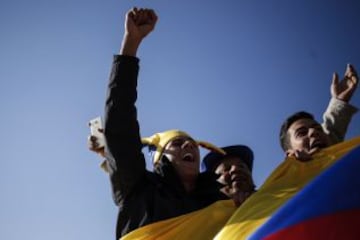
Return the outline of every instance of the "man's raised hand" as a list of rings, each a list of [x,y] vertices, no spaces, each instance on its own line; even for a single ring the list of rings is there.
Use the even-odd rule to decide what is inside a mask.
[[[157,16],[153,10],[151,9],[141,9],[134,8],[127,12],[125,23],[125,28],[126,34],[130,35],[131,37],[136,39],[140,39],[140,40],[149,34],[154,28],[157,21]]]
[[[152,9],[147,9],[139,8],[141,9],[133,8],[127,12],[125,20],[125,31],[123,40],[120,52],[121,55],[135,56],[138,48],[141,42],[155,27],[158,17]]]
[[[358,76],[354,67],[350,64],[348,64],[344,75],[344,78],[340,81],[337,73],[334,73],[333,76],[331,87],[331,93],[332,97],[334,97],[340,100],[347,102],[349,102],[357,86],[359,79],[358,81]]]

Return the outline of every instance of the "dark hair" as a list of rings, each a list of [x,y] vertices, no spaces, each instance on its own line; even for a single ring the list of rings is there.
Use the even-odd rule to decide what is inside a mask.
[[[288,136],[288,130],[292,124],[296,121],[300,119],[309,119],[314,120],[314,116],[313,115],[309,113],[304,111],[299,111],[301,112],[297,112],[288,117],[283,123],[280,130],[280,143],[283,150],[286,151],[290,148],[290,142]]]
[[[158,162],[154,164],[153,169],[154,172],[164,177],[165,175],[164,171],[169,171],[164,169],[170,169],[174,170],[172,165],[168,158],[164,155],[163,155]]]

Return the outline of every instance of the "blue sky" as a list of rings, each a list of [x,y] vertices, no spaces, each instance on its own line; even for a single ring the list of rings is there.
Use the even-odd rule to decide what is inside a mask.
[[[360,71],[360,34],[359,21],[360,3],[354,0],[340,1],[292,1],[276,0],[272,1],[214,0],[210,1],[126,0],[84,0],[44,1],[5,0],[0,2],[0,102],[2,133],[1,144],[0,192],[0,239],[13,240],[26,239],[85,239],[90,240],[113,239],[117,210],[112,201],[109,182],[106,175],[99,168],[100,159],[87,149],[86,141],[89,131],[87,123],[90,119],[103,114],[105,93],[113,55],[119,51],[123,30],[124,14],[133,6],[154,8],[160,18],[155,31],[145,39],[139,51],[141,68],[139,78],[138,114],[142,135],[147,136],[155,132],[176,128],[183,129],[199,139],[210,141],[220,146],[239,143],[249,145],[255,152],[254,178],[258,187],[284,158],[278,142],[279,127],[284,119],[295,111],[304,110],[311,112],[320,120],[330,98],[330,87],[332,72],[337,71],[342,77],[347,63],[353,63]],[[347,139],[360,135],[360,117],[356,114],[349,128]],[[351,103],[360,107],[360,90],[353,97]]]

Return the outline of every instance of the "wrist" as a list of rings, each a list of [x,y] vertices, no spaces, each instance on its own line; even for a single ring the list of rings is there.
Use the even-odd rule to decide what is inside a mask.
[[[348,103],[350,99],[350,97],[348,96],[338,96],[334,97],[334,98],[343,102]]]
[[[132,56],[136,57],[136,54],[142,39],[138,37],[132,36],[131,34],[127,33],[126,33],[123,38],[120,51],[120,55]]]

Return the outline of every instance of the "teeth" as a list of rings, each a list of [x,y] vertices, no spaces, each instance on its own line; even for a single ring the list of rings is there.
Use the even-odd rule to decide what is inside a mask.
[[[322,145],[321,141],[315,141],[311,144],[311,148],[317,147],[321,147]]]

